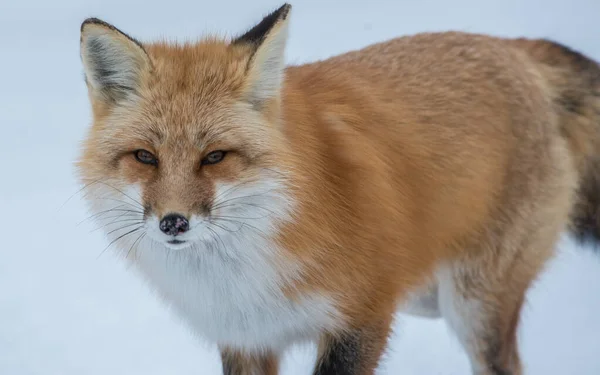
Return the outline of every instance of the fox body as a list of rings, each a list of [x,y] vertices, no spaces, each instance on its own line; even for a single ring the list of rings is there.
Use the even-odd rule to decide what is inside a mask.
[[[141,43],[103,21],[88,18],[81,27],[81,52],[94,120],[78,164],[88,203],[111,241],[197,333],[220,346],[225,374],[276,374],[280,354],[297,341],[317,341],[320,353],[314,374],[370,375],[375,371],[386,344],[394,313],[399,307],[426,316],[443,316],[454,330],[469,357],[475,374],[521,374],[516,335],[520,310],[528,288],[550,258],[560,233],[568,229],[579,237],[597,238],[599,109],[599,69],[596,63],[561,45],[543,40],[505,39],[456,32],[423,34],[399,38],[310,64],[285,67],[284,56],[290,7],[286,4],[241,36],[230,40],[207,39],[187,44]]]

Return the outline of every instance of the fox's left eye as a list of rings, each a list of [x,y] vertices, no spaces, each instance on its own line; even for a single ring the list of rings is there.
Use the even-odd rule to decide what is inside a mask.
[[[224,159],[226,153],[225,151],[217,150],[219,151],[215,151],[211,152],[202,159],[201,164],[204,165],[216,164],[220,162]]]
[[[159,164],[157,159],[153,154],[148,151],[141,149],[136,151],[135,151],[134,155],[137,160],[144,164],[155,165]]]

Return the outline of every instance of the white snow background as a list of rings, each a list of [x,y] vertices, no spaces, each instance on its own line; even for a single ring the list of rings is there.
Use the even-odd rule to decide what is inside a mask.
[[[79,27],[84,18],[96,15],[142,40],[160,37],[191,39],[210,31],[232,35],[248,29],[267,12],[280,5],[280,0],[165,0],[161,1],[87,0],[0,0],[0,262],[0,375],[107,374],[115,375],[220,374],[220,365],[215,347],[196,338],[110,250],[103,252],[107,243],[89,220],[77,225],[88,216],[78,194],[61,207],[79,188],[74,178],[72,164],[79,151],[79,144],[91,120],[79,55]],[[288,60],[296,63],[314,60],[396,36],[418,32],[452,29],[512,36],[549,37],[573,47],[600,61],[600,2],[594,0],[494,1],[473,0],[395,1],[298,1],[293,2]],[[530,293],[520,331],[521,349],[528,375],[599,375],[600,371],[600,255],[566,241],[560,244],[560,253]],[[470,368],[463,351],[441,321],[428,321],[400,315],[381,374],[467,374]],[[283,363],[284,375],[310,374],[314,350],[310,346],[293,350]]]

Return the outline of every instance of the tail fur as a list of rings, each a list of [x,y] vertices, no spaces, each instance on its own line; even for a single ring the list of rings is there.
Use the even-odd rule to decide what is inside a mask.
[[[579,242],[592,243],[597,247],[600,243],[600,65],[588,57],[561,44],[547,40],[516,39],[512,41],[519,48],[526,51],[534,60],[538,62],[553,91],[553,99],[561,119],[561,130],[571,146],[580,177],[576,200],[571,215],[569,230]]]

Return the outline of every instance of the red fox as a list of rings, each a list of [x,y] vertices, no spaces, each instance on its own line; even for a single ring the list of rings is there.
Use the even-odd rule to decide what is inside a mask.
[[[566,230],[580,239],[600,240],[600,68],[594,61],[560,44],[544,40],[508,39],[459,32],[427,33],[402,37],[305,65],[285,66],[285,50],[291,5],[285,4],[242,35],[229,39],[207,38],[195,43],[142,43],[95,17],[84,21],[81,28],[81,55],[94,120],[77,166],[91,211],[117,249],[199,336],[219,346],[225,375],[277,374],[280,355],[292,344],[304,341],[319,345],[314,375],[372,375],[379,364],[397,309],[447,320],[467,353],[474,375],[522,374],[516,335],[526,291],[551,257],[560,234]]]

